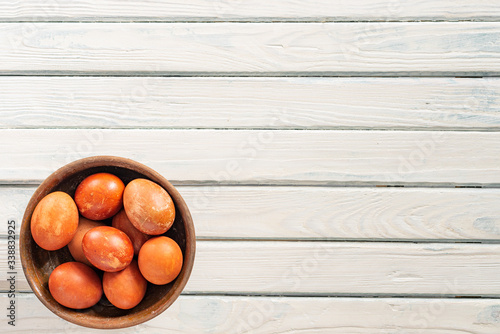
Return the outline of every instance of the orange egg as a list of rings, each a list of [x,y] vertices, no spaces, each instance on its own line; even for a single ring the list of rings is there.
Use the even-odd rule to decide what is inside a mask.
[[[75,201],[81,214],[85,217],[92,220],[102,220],[110,218],[118,212],[122,207],[123,202],[122,199],[124,188],[124,184],[121,179],[114,175],[109,173],[97,173],[85,178],[78,186],[75,193]]]
[[[114,216],[112,222],[112,226],[124,232],[130,239],[133,245],[134,249],[134,254],[137,255],[142,245],[151,237],[141,232],[137,229],[133,225],[128,218],[124,210],[122,210]]]
[[[82,246],[85,257],[89,260],[92,265],[101,270],[110,272],[114,272],[122,270],[130,264],[134,255],[134,251],[132,243],[125,233],[111,226],[99,226],[91,229],[84,235],[82,242]]]
[[[102,226],[105,224],[99,221],[94,221],[87,219],[83,217],[80,217],[76,233],[72,239],[67,246],[74,260],[92,266],[92,265],[85,256],[83,251],[82,242],[84,235],[91,229],[98,226]]]
[[[169,194],[159,185],[149,180],[139,178],[132,181],[125,187],[123,198],[124,207],[126,214],[133,225],[140,231],[146,234],[153,235],[159,235],[165,233],[173,224],[175,217],[175,206]]]
[[[181,271],[183,262],[183,255],[181,250],[177,243],[171,238],[163,236],[159,236],[148,240],[142,247],[139,253],[138,260],[139,269],[146,280],[157,285],[161,285],[169,283],[175,279]]]
[[[134,259],[129,266],[118,272],[105,272],[103,276],[103,290],[108,300],[115,306],[121,309],[131,309],[140,303],[146,292],[147,286],[147,282],[140,272],[137,263]]]
[[[71,196],[61,191],[57,191],[47,195],[38,203],[33,212],[30,227],[32,236],[35,242],[42,248],[50,251],[59,249],[67,245],[71,240],[75,234],[78,226],[78,210],[76,205]]]
[[[102,288],[101,281],[95,271],[83,263],[77,262],[66,262],[55,268],[51,274],[48,282],[50,293],[57,302],[64,306],[75,309],[83,309],[88,308],[96,304],[100,299],[102,295]]]

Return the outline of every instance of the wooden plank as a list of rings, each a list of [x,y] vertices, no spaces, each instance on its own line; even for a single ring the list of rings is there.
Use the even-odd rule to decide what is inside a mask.
[[[53,1],[37,2],[33,0],[17,0],[0,4],[0,20],[25,21],[67,20],[86,21],[104,20],[109,21],[134,20],[160,21],[171,20],[175,21],[196,20],[288,20],[336,20],[340,21],[369,20],[497,20],[500,15],[500,7],[493,1],[484,0],[464,1],[440,0],[436,1],[422,0],[412,2],[388,0],[359,0],[352,2],[337,0],[292,1],[276,0],[272,2],[261,0],[234,1],[224,0],[209,1],[205,0],[170,1],[166,2],[156,0],[123,2],[115,0],[98,1],[94,0],[81,0],[69,2]]]
[[[196,262],[190,280],[185,288],[186,293],[258,294],[287,295],[367,295],[375,296],[398,295],[486,296],[500,297],[500,290],[498,258],[500,251],[500,244],[407,243],[359,242],[312,242],[280,241],[197,241]],[[18,260],[16,264],[18,290],[23,291],[30,291]],[[0,290],[8,289],[7,263],[4,261],[0,263]],[[0,241],[0,254],[7,254],[7,240]]]
[[[69,162],[85,156],[102,155],[112,155],[128,157],[148,165],[176,183],[225,182],[235,183],[284,184],[388,184],[405,183],[500,184],[500,149],[498,132],[357,131],[201,130],[118,130],[80,129],[74,130],[37,129],[33,130],[0,130],[0,182],[39,182],[56,169]]]
[[[319,334],[369,334],[373,332],[403,334],[467,333],[472,334],[497,334],[500,328],[498,312],[500,305],[499,300],[462,299],[338,298],[317,298],[210,296],[180,296],[178,300],[166,311],[149,322],[131,328],[105,331],[109,333],[161,333],[168,331],[179,333],[187,333],[236,334],[249,332],[258,334],[312,332]],[[56,334],[54,333],[80,332],[82,328],[60,319],[43,306],[33,294],[17,295],[16,302],[17,312],[16,331]],[[0,331],[13,331],[6,319],[0,323]],[[7,308],[8,298],[2,293],[0,300],[3,309]],[[85,329],[89,333],[101,333],[101,330]]]
[[[497,75],[500,67],[500,23],[457,22],[453,23],[421,23],[188,23],[184,24],[166,23],[151,24],[145,23],[118,24],[110,23],[48,23],[39,25],[28,31],[22,23],[0,23],[0,74],[120,74],[207,75],[211,74],[224,75],[369,75],[400,76],[413,75],[477,75],[482,76]]]
[[[301,239],[382,240],[394,239],[404,240],[498,240],[500,236],[500,210],[497,204],[500,198],[500,189],[443,189],[421,188],[335,188],[321,187],[261,187],[179,186],[178,189],[188,204],[195,223],[197,238]],[[10,218],[16,220],[18,232],[26,206],[36,187],[13,187],[5,186],[0,188],[0,219],[5,220]],[[7,223],[0,223],[0,235],[7,235]]]
[[[0,77],[0,114],[0,128],[63,127],[118,128],[251,128],[394,129],[500,129],[500,101],[496,98],[500,93],[500,80],[496,78],[471,79],[463,78],[243,78],[205,78],[125,77]]]
[[[277,242],[235,242],[198,242],[196,266],[193,271],[193,277],[186,288],[188,292],[228,292],[310,294],[394,294],[411,295],[415,294],[470,295],[500,295],[500,284],[497,279],[500,274],[497,258],[500,253],[500,245],[379,243]]]

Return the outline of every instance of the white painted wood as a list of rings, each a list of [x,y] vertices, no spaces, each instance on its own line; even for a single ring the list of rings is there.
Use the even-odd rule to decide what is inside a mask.
[[[266,1],[262,0],[207,0],[165,1],[151,0],[146,1],[88,0],[81,0],[68,2],[56,1],[37,2],[33,0],[14,0],[0,3],[0,20],[26,20],[30,21],[63,20],[92,21],[96,20],[117,21],[126,19],[155,21],[170,20],[247,20],[256,21],[264,19],[319,20],[338,20],[342,21],[369,20],[497,20],[500,15],[500,6],[494,1],[482,0],[464,1],[440,0],[436,1],[426,0],[411,1],[387,0],[359,0],[353,1],[331,0],[313,0],[309,1],[285,0]]]
[[[198,242],[196,263],[192,278],[185,289],[190,292],[253,292],[280,293],[357,294],[421,294],[444,295],[500,295],[498,256],[500,256],[500,245],[379,243],[277,242]]]
[[[227,334],[253,333],[260,334],[285,333],[354,334],[388,333],[399,334],[431,334],[440,333],[497,334],[500,329],[500,320],[498,314],[500,307],[498,300],[462,299],[363,298],[317,298],[303,297],[299,298],[218,296],[187,296],[183,295],[162,314],[146,323],[131,328],[116,330],[107,330],[106,333],[149,333],[153,334],[166,332],[191,334],[196,333]],[[24,294],[17,297],[16,302],[18,313],[15,330],[20,332],[35,331],[41,334],[67,333],[71,332],[102,333],[102,330],[84,329],[60,319],[43,306],[33,294]],[[7,320],[0,322],[0,331],[11,332],[15,329],[7,325]],[[7,308],[8,298],[2,293],[0,300],[3,309]]]
[[[258,187],[180,186],[176,187],[188,204],[195,223],[197,237],[202,239],[211,238],[292,239],[336,239],[347,240],[352,239],[381,240],[388,239],[411,240],[479,240],[483,239],[496,240],[500,239],[500,189],[368,188],[286,187]],[[11,218],[17,221],[17,230],[19,231],[24,211],[35,187],[6,187],[0,187],[0,218],[5,219]],[[0,223],[0,235],[7,235],[7,223]]]
[[[429,22],[423,23],[199,23],[118,24],[110,23],[44,23],[27,30],[23,23],[0,23],[0,74],[95,73],[103,74],[116,73],[120,74],[143,73],[194,75],[199,74],[263,74],[366,75],[495,75],[500,67],[500,23],[482,23],[470,22],[442,23]]]
[[[344,128],[388,128],[392,129],[409,128],[500,129],[500,123],[500,81],[496,78],[473,79],[461,78],[243,78],[212,78],[116,77],[0,77],[0,115],[0,128],[46,127],[135,128],[141,127],[186,128],[317,128],[325,129]]]
[[[1,130],[0,135],[0,177],[2,182],[38,182],[63,165],[78,158],[95,155],[112,155],[128,157],[148,165],[175,183],[208,182],[306,184],[315,183],[325,185],[330,183],[351,184],[360,182],[374,184],[392,184],[401,182],[418,183],[474,183],[483,184],[500,183],[500,145],[500,133],[494,132],[414,131],[287,131],[265,130],[260,131],[240,130],[103,130],[80,129],[73,130],[36,129],[32,130]]]
[[[500,288],[498,259],[500,255],[500,245],[496,244],[410,243],[334,242],[258,241],[198,241],[197,245],[195,266],[189,281],[185,289],[186,293],[286,294],[351,295],[429,295],[460,296],[464,295],[483,296],[500,296]],[[30,291],[24,276],[18,259],[17,264],[17,283],[19,291]],[[8,289],[6,260],[0,263],[0,290]],[[0,239],[0,254],[7,254],[7,240]]]
[[[89,155],[108,154],[131,157],[154,168],[178,185],[192,211],[198,235],[201,239],[237,238],[231,241],[199,240],[194,272],[183,296],[165,314],[146,324],[115,333],[292,333],[403,334],[499,333],[500,321],[499,244],[439,243],[435,241],[497,241],[500,234],[499,189],[312,187],[305,185],[452,184],[500,185],[498,79],[422,78],[426,76],[497,76],[500,72],[500,5],[491,0],[440,0],[272,1],[251,0],[121,1],[112,0],[40,3],[14,0],[0,4],[0,77],[0,182],[13,184],[0,188],[0,291],[8,289],[6,223],[10,217],[19,221],[34,187],[48,174],[69,161]],[[6,317],[0,323],[0,332],[72,333],[87,331],[52,316],[31,293],[17,293],[17,327],[11,328]],[[30,292],[17,258],[17,291]],[[490,22],[362,23],[356,21],[485,21]],[[49,74],[121,75],[125,77],[42,77]],[[442,296],[495,296],[491,299],[442,298]],[[296,297],[245,297],[224,295],[292,295]],[[367,76],[360,78],[314,78],[308,76]],[[8,295],[1,293],[0,306],[6,312]],[[392,239],[417,242],[361,242],[354,240],[381,241]],[[133,77],[138,74],[186,77]],[[89,23],[45,23],[36,21],[60,21]],[[258,183],[287,185],[258,187]],[[227,182],[247,186],[219,186]],[[277,21],[298,21],[302,23],[270,23]],[[226,77],[231,76],[280,76],[276,77]],[[329,298],[324,295],[358,296]],[[121,21],[140,21],[144,23],[115,23]],[[282,238],[294,241],[263,241]],[[188,186],[208,182],[209,186]],[[216,21],[249,23],[212,23]]]

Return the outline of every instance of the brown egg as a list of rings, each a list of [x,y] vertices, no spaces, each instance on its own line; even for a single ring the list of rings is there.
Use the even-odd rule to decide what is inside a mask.
[[[175,206],[169,194],[159,185],[151,181],[141,178],[132,180],[125,188],[123,198],[124,208],[127,215],[133,225],[140,231],[146,234],[153,235],[157,235],[165,233],[173,224],[175,217]]]
[[[140,272],[137,263],[134,259],[129,266],[118,272],[105,272],[103,276],[103,290],[108,300],[115,306],[121,309],[131,309],[140,303],[146,292],[147,286],[147,282]]]
[[[181,250],[177,243],[171,238],[163,236],[159,236],[148,240],[142,247],[139,253],[138,260],[139,269],[146,280],[157,285],[161,285],[169,283],[175,279],[181,271],[183,262],[183,255]]]
[[[71,240],[76,232],[78,225],[78,210],[76,205],[71,196],[63,192],[57,191],[47,195],[38,203],[33,212],[31,220],[31,233],[34,240],[41,248],[51,251],[60,249],[68,244]]]
[[[150,237],[150,236],[143,233],[138,230],[134,226],[130,221],[127,216],[124,210],[122,210],[114,216],[112,222],[112,226],[124,232],[130,239],[133,245],[134,249],[134,254],[137,255],[139,251],[142,246]]]
[[[64,306],[75,309],[83,309],[88,308],[96,304],[100,299],[102,295],[102,288],[101,281],[95,271],[83,263],[77,262],[66,262],[55,268],[51,274],[48,282],[50,293],[57,302]]]
[[[83,238],[82,245],[84,254],[91,264],[97,268],[109,272],[114,272],[122,270],[130,264],[134,255],[133,245],[127,235],[123,232],[111,226],[100,226],[90,229]]]
[[[99,221],[94,221],[87,219],[83,217],[80,217],[78,227],[76,232],[73,238],[67,246],[71,254],[75,261],[81,262],[90,266],[92,265],[85,256],[83,251],[82,242],[84,235],[91,229],[95,227],[102,226],[105,224]]]
[[[75,201],[81,214],[85,217],[92,220],[102,220],[110,218],[118,212],[122,207],[123,202],[122,199],[124,188],[124,183],[115,175],[108,173],[97,173],[85,178],[78,186],[75,193]]]

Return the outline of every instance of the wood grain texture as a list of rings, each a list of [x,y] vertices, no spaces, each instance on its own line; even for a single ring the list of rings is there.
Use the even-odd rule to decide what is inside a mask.
[[[500,307],[498,300],[460,299],[364,298],[313,298],[309,297],[295,298],[264,297],[210,296],[181,296],[168,310],[152,320],[132,328],[106,331],[106,333],[181,333],[239,334],[244,333],[269,334],[274,333],[359,334],[383,333],[400,334],[447,334],[456,333],[481,334],[497,334],[500,329],[500,320],[498,314]],[[33,294],[24,294],[17,297],[18,316],[15,329],[20,332],[36,330],[40,334],[72,333],[84,331],[88,333],[103,333],[99,330],[85,329],[71,324],[55,316],[43,306]],[[5,309],[9,300],[3,293],[0,297],[0,305]],[[4,320],[0,325],[0,331],[13,332]]]
[[[63,165],[79,158],[96,155],[111,155],[128,157],[148,165],[176,184],[197,182],[284,184],[394,184],[404,182],[412,183],[491,184],[500,184],[500,145],[500,133],[494,132],[414,131],[336,131],[264,130],[260,131],[242,130],[131,130],[86,129],[71,130],[37,129],[33,130],[1,130],[0,135],[0,182],[38,182]]]
[[[0,77],[0,115],[0,128],[68,127],[113,128],[205,128],[344,129],[495,129],[500,129],[500,80],[496,78],[471,79],[463,78],[217,78],[113,77]]]
[[[197,261],[192,277],[186,288],[186,292],[213,292],[293,294],[360,294],[377,295],[381,294],[408,295],[419,294],[442,295],[500,295],[498,256],[500,255],[500,245],[379,243],[283,242],[208,242],[198,242]]]
[[[196,263],[189,281],[184,292],[194,294],[199,293],[297,295],[390,295],[489,296],[500,297],[500,290],[498,258],[500,254],[500,245],[496,244],[409,243],[337,242],[253,241],[197,241]],[[30,291],[24,276],[18,259],[16,269],[18,273],[16,284],[20,291]],[[0,263],[0,290],[8,289],[6,260]],[[7,240],[0,239],[0,254],[7,254]]]
[[[23,23],[0,23],[0,74],[121,74],[146,74],[151,73],[169,75],[229,74],[250,75],[381,75],[385,76],[428,75],[474,75],[485,76],[498,74],[500,66],[500,23],[457,22],[398,23],[188,23],[184,24],[166,23],[151,24],[143,23],[118,24],[110,23],[44,23],[27,30]]]
[[[493,1],[484,0],[464,1],[441,0],[435,1],[428,0],[408,1],[380,0],[359,0],[352,2],[337,0],[288,1],[278,0],[272,2],[261,0],[214,0],[160,1],[156,0],[140,1],[126,1],[108,0],[104,1],[82,0],[67,2],[56,1],[39,3],[33,0],[12,0],[0,4],[0,20],[24,20],[28,21],[65,20],[88,21],[102,20],[109,21],[132,20],[162,21],[169,20],[179,21],[192,20],[242,20],[247,21],[272,20],[335,20],[342,21],[365,20],[497,20],[500,15],[500,6]]]
[[[330,239],[351,240],[355,239],[378,240],[394,239],[401,240],[498,240],[500,236],[500,211],[498,204],[500,197],[500,189],[366,188],[288,187],[264,187],[178,186],[178,190],[188,204],[195,223],[197,237],[203,239],[233,238],[268,239]],[[35,192],[35,187],[13,187],[5,186],[0,188],[0,220],[15,219],[19,232],[21,220],[30,197]],[[0,224],[0,235],[7,235],[7,224]]]
[[[0,233],[0,291],[8,291],[6,221],[13,218],[18,222],[36,185],[55,169],[78,158],[100,154],[127,156],[153,167],[176,184],[191,209],[199,236],[196,265],[184,295],[166,312],[154,320],[119,333],[174,333],[456,334],[496,334],[500,332],[500,215],[499,78],[454,78],[466,76],[498,76],[500,72],[500,4],[490,0],[359,0],[265,1],[261,0],[105,1],[86,0],[41,2],[13,0],[0,3],[0,185]],[[30,291],[17,258],[16,277],[16,327],[7,326],[7,293],[0,293],[0,306],[5,310],[0,332],[77,333],[86,330],[59,319],[43,307]],[[498,188],[454,189],[452,185],[484,185]],[[405,183],[406,188],[356,187]],[[422,188],[429,185],[448,188]]]

